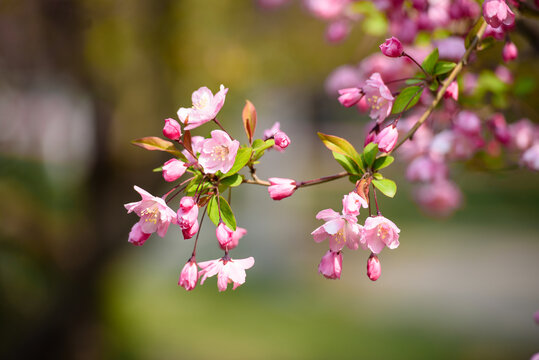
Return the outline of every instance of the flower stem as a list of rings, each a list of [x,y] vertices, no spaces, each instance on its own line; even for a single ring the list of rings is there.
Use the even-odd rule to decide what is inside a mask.
[[[381,215],[381,211],[380,213],[378,202],[377,199],[376,190],[373,184],[373,189],[374,197],[377,213],[378,217],[379,216]]]
[[[196,255],[196,250],[198,242],[198,239],[201,231],[204,218],[206,213],[207,207],[205,207],[204,210],[199,226],[199,227],[196,238],[195,239],[194,248],[192,253],[192,257],[195,257]]]
[[[337,174],[323,177],[310,180],[308,180],[297,183],[296,187],[298,188],[303,187],[315,185],[335,180],[349,175],[348,172],[344,171]]]
[[[482,23],[477,33],[466,50],[466,52],[449,75],[445,80],[437,93],[436,97],[431,104],[414,125],[389,154],[399,148],[402,144],[413,136],[417,130],[428,118],[442,98],[449,85],[454,81],[456,77],[462,70],[470,55],[476,48],[486,29],[487,24],[481,16],[480,20]]]
[[[402,56],[405,56],[415,63],[421,70],[426,76],[427,79],[430,80],[432,79],[432,76],[426,72],[422,65],[417,62],[414,58],[405,52],[403,52]]]
[[[221,124],[217,118],[214,118],[213,121],[217,124],[219,128],[225,132],[233,141],[234,139],[225,129]]]

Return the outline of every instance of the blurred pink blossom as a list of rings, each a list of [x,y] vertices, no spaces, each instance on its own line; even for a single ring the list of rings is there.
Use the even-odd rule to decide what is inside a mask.
[[[530,169],[532,170],[539,171],[539,142],[537,142],[523,153],[521,159],[522,164],[526,166]]]
[[[512,61],[516,59],[518,55],[518,50],[515,44],[514,43],[509,41],[505,43],[502,53],[503,61],[508,62]]]
[[[420,186],[415,193],[416,202],[424,209],[427,214],[437,216],[448,216],[457,209],[461,205],[462,195],[458,187],[453,182],[446,180],[440,180],[432,183]]]

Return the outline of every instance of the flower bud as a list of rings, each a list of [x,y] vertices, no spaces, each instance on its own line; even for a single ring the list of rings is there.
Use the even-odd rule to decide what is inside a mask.
[[[165,124],[163,130],[163,135],[168,138],[172,140],[179,140],[182,134],[181,133],[181,128],[179,123],[175,120],[171,118],[167,118],[166,120],[165,118]]]
[[[179,226],[184,230],[189,230],[194,231],[191,229],[195,223],[198,223],[197,219],[198,217],[198,207],[195,202],[195,200],[191,197],[183,197],[180,202],[180,206],[177,212],[177,221]]]
[[[184,229],[182,227],[182,234],[185,240],[191,239],[198,231],[199,229],[199,224],[197,220],[189,227]]]
[[[221,249],[226,250],[230,250],[236,247],[239,243],[239,239],[243,237],[247,233],[246,229],[237,226],[235,231],[232,231],[228,226],[221,222],[218,226],[216,230],[216,236],[220,245]]]
[[[150,236],[151,234],[144,233],[142,230],[140,222],[137,222],[132,228],[129,234],[129,236],[128,241],[134,245],[137,246],[142,246],[145,242]]]
[[[514,24],[515,15],[507,5],[505,0],[485,0],[483,4],[483,16],[485,20],[491,27],[496,28],[500,27],[502,24],[506,26],[510,26]]]
[[[518,50],[516,46],[513,42],[506,42],[503,49],[502,54],[503,59],[505,62],[509,62],[516,59],[518,55]]]
[[[342,89],[338,90],[339,95],[340,95],[338,99],[341,104],[346,107],[350,107],[355,105],[360,101],[363,96],[363,92],[358,88],[344,88],[346,89]]]
[[[372,253],[368,259],[367,264],[367,276],[368,276],[370,280],[375,281],[380,277],[381,273],[381,265],[379,260],[376,254]]]
[[[340,279],[342,268],[342,251],[334,252],[329,250],[322,258],[318,269],[320,274],[321,274],[328,279]]]
[[[181,161],[177,159],[170,159],[163,165],[162,170],[163,177],[167,182],[171,182],[176,180],[184,174],[186,170],[186,164]]]
[[[193,290],[196,286],[198,278],[198,271],[197,264],[193,258],[186,263],[181,272],[178,284],[183,287],[188,291]]]
[[[296,188],[296,184],[295,180],[283,178],[269,178],[270,185],[268,189],[270,196],[273,200],[280,200],[290,196],[295,192]]]
[[[392,151],[396,144],[398,139],[398,133],[397,129],[395,125],[390,125],[381,130],[380,133],[376,135],[375,141],[378,145],[379,150],[386,153]]]
[[[278,131],[274,136],[275,146],[276,146],[283,150],[290,145],[290,140],[288,136],[284,132],[280,131]]]
[[[387,39],[384,43],[379,46],[383,54],[389,57],[400,57],[404,51],[403,47],[401,43],[397,38],[393,37]]]
[[[458,84],[456,81],[452,81],[446,90],[446,91],[444,94],[444,98],[452,98],[456,101],[458,101],[458,93],[459,91]]]
[[[192,209],[196,204],[195,198],[186,196],[180,200],[180,210],[181,208],[182,212],[186,212]]]

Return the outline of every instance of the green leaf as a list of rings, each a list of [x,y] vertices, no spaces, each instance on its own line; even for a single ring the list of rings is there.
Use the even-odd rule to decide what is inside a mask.
[[[456,65],[456,63],[452,62],[443,61],[439,61],[435,66],[433,75],[442,75],[451,71]]]
[[[242,176],[238,174],[235,174],[228,177],[224,178],[220,180],[220,184],[223,185],[230,187],[236,187],[240,185],[243,181],[243,177]]]
[[[360,155],[352,145],[346,140],[342,138],[332,135],[328,135],[318,132],[319,137],[327,148],[332,151],[336,152],[349,157],[359,166],[361,170],[364,170],[361,163]]]
[[[156,168],[155,168],[151,171],[156,172],[161,172],[163,170],[163,166],[161,166]]]
[[[176,148],[172,142],[162,139],[158,137],[146,137],[138,139],[132,140],[131,143],[135,145],[151,151],[162,151],[167,152],[179,158],[184,161],[188,161],[187,160],[184,155]]]
[[[243,147],[238,150],[238,151],[236,155],[235,161],[231,169],[225,174],[224,173],[224,177],[228,177],[236,173],[244,167],[249,161],[251,156],[252,150],[252,148],[248,147]]]
[[[438,87],[439,87],[439,83],[438,80],[434,79],[429,85],[429,89],[434,92],[437,91]]]
[[[207,212],[209,217],[213,223],[218,226],[221,219],[231,230],[236,231],[236,221],[233,213],[227,201],[220,195],[218,201],[216,196],[213,196],[208,203],[207,208]],[[219,214],[218,203],[220,207],[221,218],[220,219]]]
[[[373,176],[374,179],[380,180],[384,178],[382,174],[380,173],[374,173]]]
[[[372,169],[375,171],[382,169],[390,165],[394,161],[394,157],[390,156],[384,156],[377,158],[374,162]]]
[[[403,89],[397,97],[394,102],[392,110],[392,114],[397,114],[402,112],[411,108],[419,101],[421,94],[423,90],[423,87],[417,86],[411,86]]]
[[[360,169],[358,165],[349,157],[336,152],[332,152],[333,156],[338,163],[350,174],[361,174],[363,173]]]
[[[265,141],[261,139],[256,139],[253,143],[252,148],[253,146],[253,150],[254,156],[253,154],[252,160],[258,160],[264,154],[265,150],[266,150],[274,146],[275,142],[274,139],[269,139]]]
[[[349,181],[353,183],[354,184],[356,184],[359,179],[360,181],[361,177],[357,175],[350,175],[349,177]]]
[[[413,85],[422,83],[425,80],[423,79],[409,79],[405,81],[405,84],[408,85]]]
[[[387,179],[373,179],[372,181],[373,185],[385,195],[391,198],[393,198],[396,193],[397,188],[395,182],[391,180]]]
[[[378,144],[372,142],[365,146],[365,147],[363,151],[363,158],[365,161],[367,167],[370,167],[373,163],[375,159],[378,152]]]
[[[184,191],[186,196],[192,196],[196,193],[197,189],[201,194],[205,193],[208,189],[212,187],[212,184],[206,180],[203,184],[199,185],[201,180],[202,180],[202,176],[201,175],[197,175],[193,180],[191,180],[187,186]]]
[[[433,74],[434,69],[439,57],[439,53],[437,48],[436,48],[423,60],[422,65],[423,69],[429,74]]]

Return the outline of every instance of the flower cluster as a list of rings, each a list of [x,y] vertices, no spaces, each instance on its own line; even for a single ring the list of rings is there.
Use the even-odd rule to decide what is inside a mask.
[[[217,115],[224,104],[228,89],[221,85],[220,89],[215,95],[205,86],[192,93],[192,107],[188,108],[181,107],[178,111],[179,122],[171,118],[166,119],[162,131],[164,136],[173,142],[155,137],[150,137],[134,140],[134,144],[146,149],[164,151],[174,156],[159,168],[165,181],[176,185],[162,197],[156,197],[135,185],[135,189],[142,197],[141,201],[125,204],[125,208],[130,212],[135,212],[141,219],[133,226],[129,236],[129,242],[140,247],[155,232],[163,238],[171,225],[178,225],[185,240],[195,237],[193,252],[181,272],[178,284],[188,290],[194,290],[199,280],[202,285],[208,277],[217,275],[218,291],[225,291],[231,282],[234,289],[243,284],[246,277],[245,271],[254,265],[254,259],[250,257],[245,259],[232,259],[228,253],[237,246],[247,230],[236,225],[236,220],[230,206],[230,196],[228,202],[221,194],[249,180],[237,172],[243,168],[248,168],[254,178],[254,165],[263,155],[267,149],[274,148],[282,152],[289,146],[291,140],[279,127],[278,123],[264,132],[264,139],[253,140],[254,131],[256,126],[256,111],[251,103],[247,102],[243,112],[243,119],[248,138],[249,144],[242,146],[239,141],[232,138],[217,119]],[[206,214],[216,226],[216,236],[218,245],[224,252],[224,256],[216,260],[197,262],[196,255],[198,236],[203,219]],[[211,131],[209,137],[191,136],[190,130],[210,122],[214,123],[220,128]],[[295,189],[282,190],[274,187],[286,186],[277,180],[278,185],[270,186],[270,194],[274,199],[288,197]],[[170,201],[180,193],[185,195],[180,199],[177,211],[172,210],[169,206]],[[180,181],[187,173],[191,177]]]

